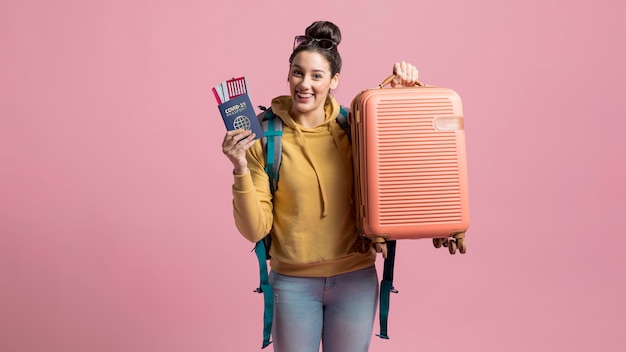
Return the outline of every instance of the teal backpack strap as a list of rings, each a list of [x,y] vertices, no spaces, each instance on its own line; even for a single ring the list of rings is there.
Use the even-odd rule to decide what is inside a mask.
[[[270,109],[260,106],[259,107],[264,113],[260,114],[261,124],[264,134],[262,138],[262,144],[266,159],[265,171],[269,177],[270,187],[272,194],[277,190],[278,174],[282,157],[282,121]],[[262,240],[257,242],[255,246],[255,251],[259,265],[260,281],[260,286],[254,291],[263,294],[264,298],[264,317],[263,340],[262,349],[270,345],[271,332],[273,321],[273,290],[269,282],[268,269],[267,262],[270,258],[269,250],[271,245],[271,235],[267,234]]]
[[[262,293],[264,298],[263,337],[262,349],[270,345],[271,343],[270,339],[273,320],[273,289],[269,282],[267,262],[267,255],[265,245],[262,240],[255,244],[255,252],[258,260],[260,272],[260,286],[254,292]]]
[[[264,134],[262,138],[262,143],[266,161],[266,165],[264,170],[268,176],[270,184],[271,193],[274,194],[278,186],[279,170],[282,159],[282,120],[275,115],[270,108],[268,109],[261,106],[259,108],[265,112],[261,116],[261,124]],[[268,234],[263,240],[265,244],[266,248],[267,259],[270,260],[269,250],[271,243],[271,236]]]
[[[350,140],[351,140],[351,128],[348,120],[349,110],[342,106],[340,108],[340,112],[336,119],[337,122],[342,128]]]
[[[264,137],[262,137],[263,148],[266,156],[266,161],[265,172],[268,174],[270,182],[270,187],[272,194],[276,191],[278,181],[279,173],[278,173],[282,157],[282,120],[275,115],[271,109],[265,109],[262,119],[261,124],[264,133]]]
[[[380,333],[376,335],[384,339],[389,339],[387,332],[387,326],[389,310],[390,296],[390,292],[397,293],[399,292],[393,287],[393,276],[395,260],[396,244],[396,240],[386,241],[387,251],[387,256],[384,261],[383,278],[381,282],[380,291],[379,317],[380,327]]]

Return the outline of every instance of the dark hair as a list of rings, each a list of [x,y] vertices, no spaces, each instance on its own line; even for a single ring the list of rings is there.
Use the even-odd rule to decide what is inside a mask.
[[[321,54],[329,63],[331,72],[331,76],[341,72],[342,60],[337,48],[341,40],[341,33],[339,27],[334,24],[334,23],[326,21],[316,21],[306,28],[305,35],[315,39],[329,39],[338,44],[329,50],[323,49],[316,45],[301,45],[294,49],[289,59],[289,63],[291,64],[296,55],[300,52],[305,51],[312,51]]]

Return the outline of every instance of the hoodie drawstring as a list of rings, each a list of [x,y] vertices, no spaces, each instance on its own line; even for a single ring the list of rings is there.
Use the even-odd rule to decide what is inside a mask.
[[[323,217],[327,216],[327,201],[326,192],[321,178],[318,171],[318,167],[315,161],[311,158],[312,152],[309,148],[305,138],[302,132],[299,128],[296,128],[297,133],[302,141],[301,146],[303,149],[304,154],[307,159],[313,167],[316,177],[322,200],[322,215]]]

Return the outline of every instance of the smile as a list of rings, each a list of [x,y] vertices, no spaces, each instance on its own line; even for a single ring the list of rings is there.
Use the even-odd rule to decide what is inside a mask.
[[[311,98],[313,95],[313,93],[304,93],[298,92],[297,95],[299,98],[308,99],[306,98]]]

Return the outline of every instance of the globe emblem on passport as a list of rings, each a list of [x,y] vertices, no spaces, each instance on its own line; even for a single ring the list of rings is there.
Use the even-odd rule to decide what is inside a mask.
[[[234,119],[233,124],[234,128],[237,129],[241,129],[250,130],[251,126],[251,122],[250,122],[249,118],[244,115],[239,115]]]

